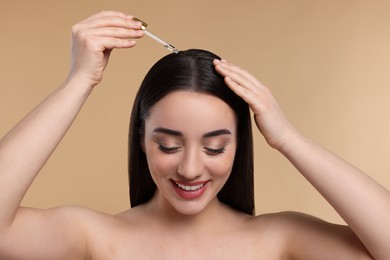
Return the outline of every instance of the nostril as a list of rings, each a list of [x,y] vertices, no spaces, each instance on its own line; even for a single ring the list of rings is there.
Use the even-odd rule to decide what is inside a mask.
[[[182,169],[180,170],[178,169],[177,173],[183,181],[192,181],[199,178],[202,174],[201,171],[188,169]]]
[[[179,173],[178,171],[178,175],[181,177],[178,179],[185,181],[190,182],[200,178],[200,176],[203,174],[199,173],[192,172],[186,171]]]
[[[181,176],[183,178],[187,180],[192,180],[197,178],[202,175],[203,169],[203,163],[199,154],[199,146],[198,148],[197,146],[190,149],[187,148],[183,154],[182,160],[181,161],[177,167],[177,174]]]

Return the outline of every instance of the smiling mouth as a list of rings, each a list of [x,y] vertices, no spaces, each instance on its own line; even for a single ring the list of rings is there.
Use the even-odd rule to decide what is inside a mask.
[[[188,182],[171,180],[174,189],[179,196],[183,199],[187,200],[191,200],[199,198],[206,190],[208,186],[208,181]]]
[[[201,189],[206,185],[207,181],[199,182],[195,183],[191,183],[191,185],[186,185],[187,183],[176,181],[172,180],[172,183],[177,187],[184,191],[190,192],[193,191],[197,191]]]
[[[201,189],[205,184],[205,183],[197,185],[191,186],[183,185],[175,182],[176,186],[186,191],[195,191]]]

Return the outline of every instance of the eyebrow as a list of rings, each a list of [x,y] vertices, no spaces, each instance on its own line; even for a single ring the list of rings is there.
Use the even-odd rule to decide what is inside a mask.
[[[174,130],[165,128],[163,128],[160,127],[153,130],[153,132],[159,133],[163,133],[168,135],[177,136],[182,136],[183,134],[179,131]]]
[[[231,135],[231,133],[229,130],[225,129],[218,129],[220,130],[215,130],[204,134],[203,137],[204,138],[208,138],[223,135]],[[153,132],[167,134],[167,135],[178,136],[183,136],[182,132],[166,128],[162,128],[161,127],[154,129]]]
[[[213,131],[207,133],[202,136],[205,138],[207,138],[216,136],[225,135],[231,135],[231,132],[229,130],[225,129],[221,129]]]

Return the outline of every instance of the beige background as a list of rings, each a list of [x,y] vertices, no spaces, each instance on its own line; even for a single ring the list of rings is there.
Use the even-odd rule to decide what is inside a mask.
[[[271,89],[289,118],[298,129],[367,172],[385,186],[390,189],[390,117],[390,72],[390,1],[360,0],[274,0],[242,1],[208,0],[184,1],[174,0],[154,1],[150,0],[136,1],[81,1],[77,0],[59,1],[2,1],[0,5],[0,74],[0,132],[1,136],[38,102],[63,81],[67,73],[69,61],[70,29],[73,24],[100,10],[109,9],[131,13],[149,22],[149,30],[181,49],[196,48],[208,49],[249,70]],[[114,51],[103,81],[91,96],[72,128],[36,180],[26,196],[23,205],[44,208],[67,204],[76,204],[115,214],[129,206],[127,182],[127,133],[131,104],[140,82],[151,65],[168,52],[148,37],[139,41],[136,49]],[[336,222],[342,222],[335,212],[281,155],[267,147],[262,137],[256,131],[256,201],[257,213],[291,210],[302,211]]]

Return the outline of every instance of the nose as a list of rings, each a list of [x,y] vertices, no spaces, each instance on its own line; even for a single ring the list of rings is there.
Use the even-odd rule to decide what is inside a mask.
[[[186,180],[194,180],[200,177],[201,176],[204,169],[204,164],[200,151],[197,149],[188,149],[183,152],[183,157],[182,155],[181,161],[178,166],[177,172],[180,176]]]

